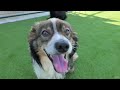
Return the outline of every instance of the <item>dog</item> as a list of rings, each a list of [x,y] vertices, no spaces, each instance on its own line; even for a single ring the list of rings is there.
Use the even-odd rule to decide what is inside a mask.
[[[68,11],[50,11],[50,17],[48,18],[58,18],[62,20],[66,20],[67,18],[66,12]]]
[[[36,75],[38,79],[63,79],[66,77],[66,73],[73,71],[74,66],[74,62],[78,57],[77,53],[76,52],[78,45],[78,39],[77,35],[73,30],[70,24],[67,22],[63,20],[56,18],[50,18],[50,19],[39,22],[38,22],[34,25],[33,25],[31,30],[28,36],[28,40],[30,53],[32,58],[32,64]]]

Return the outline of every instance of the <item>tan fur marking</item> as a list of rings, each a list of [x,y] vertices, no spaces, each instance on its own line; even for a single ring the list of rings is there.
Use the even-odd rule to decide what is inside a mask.
[[[52,63],[49,59],[48,57],[42,48],[39,48],[39,50],[37,54],[38,54],[42,65],[44,70],[45,71],[49,74],[53,74],[54,70],[53,72],[54,69]]]

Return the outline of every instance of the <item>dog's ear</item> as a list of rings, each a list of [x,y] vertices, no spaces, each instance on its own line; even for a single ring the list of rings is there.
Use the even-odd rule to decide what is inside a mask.
[[[76,32],[73,32],[72,37],[74,44],[74,46],[77,50],[78,44],[78,37]],[[75,51],[76,51],[76,50],[75,49]]]
[[[75,32],[73,32],[72,35],[73,40],[76,42],[78,42],[78,40],[77,33]]]
[[[28,42],[30,43],[34,40],[35,40],[37,35],[36,34],[36,30],[34,26],[31,28],[30,34],[28,36]]]
[[[75,32],[73,32],[71,38],[72,36],[71,40],[73,48],[71,54],[70,52],[69,56],[71,59],[77,50],[78,46],[78,40],[77,33]]]

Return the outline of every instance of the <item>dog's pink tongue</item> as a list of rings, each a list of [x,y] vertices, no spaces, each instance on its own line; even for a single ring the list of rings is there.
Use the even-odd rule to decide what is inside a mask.
[[[65,59],[63,55],[53,55],[52,58],[54,66],[57,72],[62,73],[64,73],[68,71],[67,68],[68,70],[68,63],[66,59]]]

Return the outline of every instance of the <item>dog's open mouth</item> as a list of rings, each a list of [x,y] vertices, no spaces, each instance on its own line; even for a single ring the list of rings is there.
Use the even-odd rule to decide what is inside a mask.
[[[46,51],[45,51],[49,58],[51,60],[55,70],[59,73],[64,73],[68,72],[68,62],[65,58],[65,55],[63,54],[52,55],[48,55]]]
[[[54,55],[50,56],[52,60],[54,67],[55,68],[57,72],[62,73],[64,73],[68,71],[68,62],[64,57],[64,55]]]

